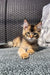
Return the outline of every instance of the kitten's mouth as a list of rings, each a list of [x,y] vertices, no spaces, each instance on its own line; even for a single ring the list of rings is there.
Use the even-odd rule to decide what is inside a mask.
[[[27,38],[27,41],[31,43],[35,43],[37,40],[38,39],[32,38]]]

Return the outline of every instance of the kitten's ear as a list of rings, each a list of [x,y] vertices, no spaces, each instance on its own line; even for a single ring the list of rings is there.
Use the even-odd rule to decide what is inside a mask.
[[[40,22],[37,24],[37,28],[40,28],[40,30],[42,26],[42,22]]]
[[[23,28],[28,28],[29,23],[28,22],[26,19],[24,19]]]
[[[36,28],[34,29],[40,32],[41,31],[42,23],[43,22],[39,22],[37,25],[36,24],[34,28]]]

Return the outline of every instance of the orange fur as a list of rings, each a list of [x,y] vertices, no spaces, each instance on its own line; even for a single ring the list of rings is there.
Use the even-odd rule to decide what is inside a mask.
[[[20,37],[18,37],[14,39],[13,42],[13,47],[20,47],[18,51],[19,56],[24,59],[29,57],[29,55],[34,53],[36,49],[37,51],[38,47],[37,42],[33,43],[35,44],[29,44],[31,43],[27,42],[28,41],[23,38],[22,37],[22,41],[21,43]],[[26,39],[27,36],[24,35],[28,32],[30,32],[31,25],[26,21],[28,20],[24,20],[25,23],[29,25],[28,26],[25,30],[25,26],[24,25],[22,34]],[[39,23],[36,25],[35,25],[33,29],[34,29],[33,33],[34,32],[38,33],[39,36],[41,30],[40,27],[38,32],[38,28],[37,28],[40,23],[41,25],[41,22]],[[30,37],[30,38],[34,37],[36,37],[32,35],[28,37]],[[35,38],[38,39],[38,38],[39,37]]]
[[[14,39],[13,42],[13,47],[20,47],[20,43],[21,43],[20,37],[18,37]]]

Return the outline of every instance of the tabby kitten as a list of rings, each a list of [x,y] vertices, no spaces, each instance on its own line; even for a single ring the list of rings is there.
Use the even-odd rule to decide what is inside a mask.
[[[18,53],[20,57],[24,59],[29,57],[29,55],[34,53],[36,49],[37,50],[38,50],[38,46],[37,41],[39,37],[41,29],[41,22],[40,22],[36,25],[34,26],[28,23],[26,19],[24,21],[22,34],[23,36],[22,41],[21,43],[20,37],[15,38],[13,41],[13,47],[17,47],[18,45],[19,48]]]
[[[20,57],[24,59],[29,57],[29,55],[34,53],[36,49],[37,50],[38,50],[38,46],[37,41],[39,37],[41,29],[41,22],[40,22],[36,25],[34,26],[28,23],[28,22],[25,18],[23,25],[22,37],[23,35],[22,40],[22,42],[20,37],[15,38],[13,41],[14,42],[8,42],[8,45],[11,46],[15,47],[19,47],[18,53]]]

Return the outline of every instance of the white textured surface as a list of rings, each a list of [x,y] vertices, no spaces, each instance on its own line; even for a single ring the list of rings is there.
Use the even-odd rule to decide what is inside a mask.
[[[42,24],[41,33],[39,38],[38,43],[40,46],[50,46],[50,4],[46,5],[43,7],[42,15],[42,19],[40,20],[42,20]]]

